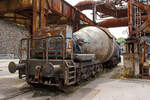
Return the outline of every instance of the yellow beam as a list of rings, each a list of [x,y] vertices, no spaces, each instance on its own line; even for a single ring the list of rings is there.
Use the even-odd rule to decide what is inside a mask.
[[[0,0],[0,14],[3,13],[14,12],[15,10],[30,6],[32,6],[32,0]]]

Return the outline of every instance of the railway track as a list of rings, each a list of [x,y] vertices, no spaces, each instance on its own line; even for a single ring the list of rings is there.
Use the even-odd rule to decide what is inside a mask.
[[[53,97],[57,96],[61,94],[69,95],[69,94],[74,92],[86,84],[87,84],[93,80],[97,79],[95,78],[90,78],[89,80],[85,80],[81,82],[81,84],[71,86],[67,87],[62,88],[64,89],[55,88],[57,87],[52,87],[41,85],[40,84],[39,88],[37,87],[33,87],[31,86],[25,89],[20,89],[20,91],[8,96],[4,98],[0,98],[0,100],[12,100],[23,95],[25,95],[30,92],[34,94],[33,95],[36,97],[47,96]]]
[[[27,93],[32,91],[32,89],[28,89],[24,90],[22,92],[22,90],[16,93],[6,97],[1,99],[0,100],[7,100],[12,99],[16,97]]]

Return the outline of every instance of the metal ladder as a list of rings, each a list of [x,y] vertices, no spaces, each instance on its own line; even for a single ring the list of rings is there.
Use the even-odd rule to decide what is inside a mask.
[[[141,17],[142,15],[142,10],[139,8],[135,6],[134,8],[135,16],[134,14],[134,19],[135,25],[134,26],[136,30],[137,32],[138,30],[138,34],[136,34],[137,39],[138,38],[141,38],[142,32],[139,32],[139,26],[140,26],[145,22],[143,22]],[[149,4],[149,0],[137,0],[135,1],[141,2],[145,4]]]
[[[66,60],[65,62],[68,68],[67,73],[67,85],[71,85],[76,83],[76,67],[72,60]]]
[[[138,30],[138,33],[136,35],[137,38],[141,38],[141,36],[142,32],[139,32],[139,27],[140,26],[142,25],[141,13],[141,9],[135,6],[134,8],[135,16],[134,14],[135,19],[134,17],[135,25],[134,26],[136,30],[137,32]],[[135,0],[140,2],[142,0]]]
[[[145,33],[143,31],[139,30],[139,27],[145,22],[143,22],[141,17],[142,15],[142,10],[140,8],[136,7],[134,7],[135,16],[134,14],[134,16],[135,26],[134,26],[136,30],[138,33],[136,35],[137,38],[140,39],[141,42],[145,41],[146,42],[143,36],[145,36]],[[150,78],[148,68],[147,66],[142,66],[142,78]],[[149,4],[149,0],[137,0],[135,1],[142,2],[144,4]],[[143,53],[142,50],[139,52]]]

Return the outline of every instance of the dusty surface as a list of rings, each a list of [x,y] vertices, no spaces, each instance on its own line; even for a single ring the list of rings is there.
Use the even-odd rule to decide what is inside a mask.
[[[103,75],[101,78],[97,78],[96,80],[92,81],[91,80],[88,84],[82,85],[81,86],[74,89],[75,90],[70,92],[70,89],[68,90],[69,92],[63,93],[59,91],[55,88],[42,87],[37,89],[31,87],[26,84],[24,80],[19,80],[16,74],[13,75],[8,73],[7,68],[8,61],[6,60],[1,60],[0,63],[0,100],[46,100],[150,100],[150,94],[149,96],[150,90],[150,81],[144,80],[126,80],[114,79],[110,79],[112,75],[116,72],[118,72],[119,67],[114,69],[113,71]]]

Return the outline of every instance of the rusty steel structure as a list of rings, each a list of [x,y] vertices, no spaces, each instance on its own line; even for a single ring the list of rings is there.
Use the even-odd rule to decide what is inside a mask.
[[[118,27],[131,25],[131,22],[128,23],[128,18],[129,13],[126,12],[128,11],[127,7],[123,8],[117,8],[116,5],[122,5],[121,2],[123,1],[127,3],[130,1],[124,0],[110,0],[106,2],[98,1],[84,1],[80,2],[74,7],[71,6],[71,5],[64,1],[58,0],[46,0],[46,2],[44,1],[37,0],[35,3],[31,0],[20,0],[20,2],[16,1],[18,0],[9,1],[8,3],[8,0],[1,0],[0,3],[1,8],[0,11],[0,19],[25,25],[28,29],[28,30],[36,32],[35,31],[36,27],[46,24],[46,25],[56,23],[62,24],[65,23],[79,23],[79,19],[90,25],[95,25],[97,24],[89,19],[83,14],[79,11],[91,9],[89,10],[94,10],[94,5],[96,8],[96,12],[102,13],[105,15],[111,16],[115,18],[107,20],[106,21],[97,23],[100,27],[108,27],[106,28],[114,27]],[[145,11],[142,15],[141,20],[144,21],[145,21],[148,16],[148,12],[147,14],[146,12],[148,8],[149,7],[145,8],[143,7],[141,8],[146,10]],[[42,20],[41,22],[37,22],[35,19],[39,19],[40,15]],[[41,9],[44,9],[39,13],[43,13],[41,14],[33,13],[36,12]],[[33,27],[32,24],[38,23],[39,25]],[[137,5],[143,6],[145,5],[141,5],[136,2],[134,5],[139,6]],[[82,25],[80,26],[76,24],[76,28],[81,27],[82,27]],[[45,21],[43,20],[48,20],[46,19],[54,19],[52,20]],[[145,24],[147,25],[148,24],[148,20]],[[36,5],[40,5],[39,6],[36,7]],[[60,19],[58,23],[58,18]],[[129,8],[130,10],[130,7],[128,3]],[[37,8],[37,11],[34,10]],[[41,15],[43,15],[44,14],[43,18]],[[42,22],[44,24],[40,24]],[[78,8],[79,10],[75,9]],[[79,18],[75,17],[78,16]],[[32,33],[34,32],[29,32]],[[79,17],[78,15],[79,13]]]
[[[94,25],[96,24],[92,21],[77,9],[69,4],[63,0],[18,0],[1,0],[0,3],[0,19],[3,20],[16,23],[25,25],[32,34],[36,33],[37,29],[38,29],[49,24],[55,24],[53,23],[62,24],[66,23],[70,24],[74,24],[75,28],[74,30],[78,30],[79,28],[80,20],[89,25]]]
[[[85,15],[80,12],[81,11],[91,9],[89,10],[94,10],[94,5],[96,8],[96,12],[102,13],[105,15],[111,16],[115,18],[107,20],[106,21],[97,23],[100,27],[108,27],[106,28],[115,27],[128,26],[127,20],[128,15],[127,10],[128,12],[127,7],[123,8],[117,8],[116,5],[122,5],[120,2],[122,1],[127,2],[127,0],[111,0],[106,2],[96,1],[84,1],[80,2],[74,7],[71,6],[71,5],[64,1],[58,0],[49,0],[43,1],[37,0],[35,3],[31,0],[20,0],[20,2],[16,1],[18,0],[10,1],[8,3],[8,0],[1,0],[0,3],[1,8],[0,11],[0,19],[25,25],[28,29],[28,30],[36,32],[35,31],[36,28],[43,24],[40,24],[41,22],[43,23],[47,25],[50,24],[57,23],[61,24],[66,23],[79,23],[79,21],[80,19],[90,25],[96,25],[96,23],[87,18]],[[146,12],[142,17],[142,20],[145,21],[147,14]],[[34,19],[39,19],[40,15],[42,19],[42,21],[40,22],[38,22]],[[44,9],[39,13],[43,13],[41,14],[33,13],[36,12],[41,9]],[[36,26],[32,27],[32,24],[37,25],[34,23],[37,23],[40,25],[38,26]],[[82,27],[82,25],[80,26],[76,24],[76,28],[81,27]],[[45,21],[43,20],[48,20],[46,19],[54,19],[52,20]],[[36,5],[40,5],[39,6],[36,7]],[[58,23],[58,18],[60,19]],[[37,11],[34,10],[37,8]],[[44,14],[44,17],[41,16]],[[75,9],[78,8],[79,10]],[[78,16],[79,18],[75,17]],[[109,23],[111,24],[106,24]],[[34,32],[29,32],[32,33]],[[78,15],[79,13],[79,17]]]
[[[117,1],[113,0],[115,1],[108,0],[107,2],[102,2],[101,0],[99,1],[82,1],[78,3],[75,7],[79,8],[78,9],[82,11],[83,10],[93,10],[93,9],[96,4],[96,12],[103,13],[105,15],[107,15],[115,18],[111,19],[109,19],[98,23],[99,26],[104,27],[110,28],[113,27],[119,27],[131,25],[131,22],[129,21],[128,23],[129,18],[130,19],[130,15],[134,13],[130,11],[129,11],[130,7],[129,5],[131,5],[131,4],[127,2],[129,2],[129,0],[121,0]],[[141,19],[142,21],[146,21],[145,24],[142,24],[146,26],[149,23],[147,19],[147,22],[146,19],[148,18],[149,14],[147,13],[145,13],[149,11],[149,6],[146,5],[142,3],[135,1],[137,2],[134,2],[133,6],[137,6],[146,11],[141,15]],[[118,5],[120,2],[120,6],[121,4],[122,6],[121,1],[125,1],[124,2],[128,3],[128,5],[128,7],[126,7],[122,9],[117,8],[116,5]],[[144,30],[148,32],[150,30]],[[143,28],[144,28],[144,26],[140,27]],[[126,8],[128,8],[129,7],[129,9]]]
[[[82,11],[83,10],[93,10],[93,5],[96,5],[97,12],[104,13],[106,15],[112,16],[116,18],[125,17],[127,17],[127,9],[118,9],[114,6],[116,5],[112,3],[114,2],[108,2],[94,1],[82,1],[80,2],[76,5],[74,6],[76,7],[80,10]]]
[[[126,63],[130,65],[126,65],[129,68],[131,68],[132,75],[138,75],[142,78],[148,78],[149,80],[149,65],[147,61],[149,52],[149,33],[150,35],[149,26],[150,26],[149,19],[150,11],[149,0],[128,0],[128,20],[129,36],[127,40],[126,41],[126,49],[127,49],[125,54],[124,55]],[[130,58],[130,61],[129,60]],[[129,63],[130,62],[130,64]]]
[[[113,27],[117,27],[128,26],[127,19],[128,21],[127,16],[128,16],[127,12],[127,10],[128,12],[127,7],[123,8],[124,9],[120,8],[117,8],[116,5],[122,5],[121,1],[123,1],[128,2],[125,0],[108,0],[105,2],[100,0],[98,1],[82,1],[78,3],[75,7],[76,7],[80,10],[82,11],[85,10],[95,10],[93,9],[95,5],[96,10],[96,14],[98,12],[108,16],[115,17],[112,19],[110,19],[103,22],[103,21],[98,23],[99,26],[102,27],[110,28]]]
[[[22,39],[19,48],[19,54],[20,52],[19,59],[20,59],[19,64],[15,64],[14,62],[10,62],[8,68],[11,73],[15,73],[18,69],[20,79],[25,78],[28,84],[35,86],[41,84],[52,86],[56,86],[60,88],[63,86],[67,86],[72,85],[78,83],[83,80],[87,79],[103,71],[103,66],[109,63],[111,67],[112,67],[119,63],[120,59],[120,51],[119,46],[116,42],[114,37],[110,35],[107,29],[94,27],[97,24],[95,20],[92,21],[77,8],[72,6],[64,0],[0,0],[0,19],[18,24],[22,24],[29,30],[29,34],[27,38]],[[80,33],[84,32],[85,35],[78,38],[72,34],[75,32]],[[97,52],[105,48],[105,52],[101,53]],[[98,48],[94,49],[93,44],[97,43],[97,47]],[[92,48],[89,51],[83,48],[85,47]],[[100,43],[96,42],[97,39],[103,40]],[[107,45],[99,45],[107,41]],[[96,40],[94,33],[98,34]],[[82,28],[86,26],[90,26],[91,27]],[[88,34],[84,31],[91,32]],[[87,38],[90,38],[90,40],[86,41]],[[92,35],[92,38],[87,36]]]
[[[107,21],[98,23],[97,24],[103,27],[118,27],[128,25],[127,23],[123,23],[127,20],[127,8],[122,9],[114,7],[117,5],[122,1],[128,2],[125,0],[116,0],[115,2],[111,2],[114,0],[110,0],[106,2],[86,1],[79,2],[75,7],[73,7],[69,4],[66,2],[62,0],[50,0],[42,1],[38,0],[34,2],[34,0],[20,0],[20,2],[19,2],[16,0],[11,1],[7,0],[1,0],[0,3],[0,8],[1,6],[0,13],[0,19],[16,23],[25,25],[31,32],[29,33],[31,33],[35,32],[36,28],[34,27],[38,27],[41,25],[47,24],[45,25],[56,23],[62,24],[65,23],[76,23],[75,28],[82,27],[82,24],[81,26],[77,25],[77,22],[78,24],[80,19],[89,25],[96,25],[94,20],[92,21],[89,19],[83,14],[80,11],[89,9],[94,10],[94,6],[96,7],[96,11],[95,13],[99,12],[104,14],[105,15],[112,16],[116,18]],[[37,22],[40,16],[41,16],[42,21],[41,22]],[[34,25],[38,25],[34,23],[38,23],[39,25],[33,27],[32,24]],[[54,19],[52,20],[45,21],[43,20],[48,20],[46,19]],[[38,11],[41,9],[44,9],[40,12]],[[112,23],[108,25],[104,23]],[[45,14],[44,15],[43,18],[41,15]],[[34,12],[39,12],[38,14]],[[60,19],[58,23],[58,18]],[[42,22],[43,24],[39,24]],[[79,10],[75,9],[78,8]],[[37,11],[34,10],[38,9],[37,10]],[[113,26],[108,26],[111,25]],[[41,7],[40,5],[41,3]]]
[[[74,84],[78,82],[82,79],[86,79],[94,75],[98,72],[102,71],[103,68],[102,63],[98,62],[95,58],[96,55],[92,54],[85,54],[85,52],[81,52],[80,50],[82,46],[88,46],[90,42],[84,41],[88,37],[82,38],[82,33],[80,39],[74,41],[72,34],[77,31],[80,33],[84,32],[87,36],[86,32],[89,31],[94,34],[90,29],[84,30],[84,26],[96,26],[109,28],[112,27],[116,27],[129,26],[129,37],[126,41],[126,53],[124,53],[125,62],[130,66],[131,71],[133,75],[137,75],[137,66],[142,77],[145,77],[145,70],[147,70],[148,65],[146,59],[147,51],[146,53],[147,44],[146,40],[142,38],[149,37],[150,29],[150,6],[148,0],[107,0],[106,2],[98,1],[82,1],[73,7],[73,6],[63,0],[0,0],[0,19],[11,22],[24,25],[28,29],[30,34],[29,34],[28,38],[22,40],[20,49],[21,55],[20,59],[20,64],[16,64],[12,62],[9,65],[9,71],[13,73],[17,70],[19,70],[19,78],[23,78],[24,74],[27,78],[27,82],[32,85],[35,83],[39,83],[49,85],[53,85],[61,87],[63,83],[65,85],[70,85]],[[106,35],[109,41],[108,46],[109,51],[105,54],[106,58],[108,57],[110,59],[103,59],[101,62],[109,61],[115,54],[117,49],[117,43],[114,43],[115,39],[109,36],[107,31],[101,28],[103,31],[100,38]],[[102,13],[108,17],[115,17],[98,23],[96,23],[96,17],[98,13]],[[93,20],[90,19],[85,15],[80,11],[89,10],[93,10]],[[23,60],[23,54],[24,48],[27,52],[27,60]],[[126,2],[128,4],[124,7],[122,2]],[[78,45],[78,51],[76,52],[76,47]],[[94,45],[90,46],[87,51]],[[22,47],[26,44],[26,48]],[[97,31],[99,32],[94,33],[101,33],[101,31]],[[100,53],[99,58],[102,56]],[[25,40],[27,42],[23,44]],[[101,47],[97,48],[100,49]],[[85,58],[82,60],[80,59]]]
[[[149,14],[150,10],[150,6],[147,4],[141,3],[143,2],[131,1],[127,1],[130,3],[128,4],[129,10],[128,8],[129,12],[128,10],[129,20],[129,29],[130,33],[134,33],[133,34],[138,32],[139,33],[140,32],[149,33],[149,28],[148,27],[150,24],[149,25],[149,20],[150,12]],[[132,7],[138,7],[136,8],[140,11],[136,12],[142,14],[137,16],[132,15],[134,14],[132,9],[134,8]],[[147,15],[147,18],[143,23],[140,19],[143,19],[139,17],[142,17],[142,15]],[[141,21],[141,23],[137,26],[136,27],[137,24],[135,20],[136,20],[140,22]],[[149,1],[144,1],[147,2]]]

